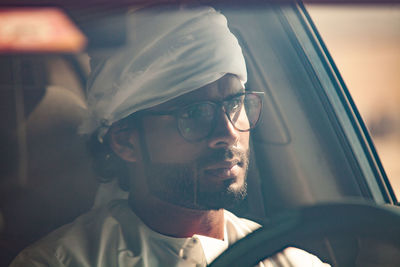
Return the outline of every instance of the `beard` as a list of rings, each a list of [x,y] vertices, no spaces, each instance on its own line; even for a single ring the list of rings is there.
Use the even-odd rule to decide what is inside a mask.
[[[146,178],[150,192],[159,199],[175,205],[191,209],[204,210],[217,210],[223,208],[225,209],[233,207],[243,201],[247,195],[247,184],[246,180],[249,158],[249,151],[244,152],[234,148],[214,150],[212,154],[197,159],[191,162],[183,164],[159,163],[154,163],[147,159],[145,166]],[[239,159],[238,166],[244,171],[240,172],[243,177],[236,177],[238,183],[241,178],[243,182],[240,186],[234,186],[234,179],[225,179],[219,186],[212,188],[204,183],[204,168],[217,162],[233,159]]]

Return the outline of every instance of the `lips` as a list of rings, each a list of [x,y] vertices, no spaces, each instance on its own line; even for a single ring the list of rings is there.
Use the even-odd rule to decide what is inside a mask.
[[[227,161],[212,165],[207,167],[204,172],[205,174],[221,179],[230,179],[234,178],[239,175],[240,167],[240,162],[237,160],[233,161],[231,161],[227,162]]]

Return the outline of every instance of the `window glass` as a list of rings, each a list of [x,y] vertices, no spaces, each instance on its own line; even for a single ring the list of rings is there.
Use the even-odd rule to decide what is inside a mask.
[[[400,47],[400,5],[381,5],[377,6],[369,5],[310,5],[307,8],[338,68],[368,128],[387,175],[397,196],[400,196],[400,167],[398,163],[400,159],[400,102]]]

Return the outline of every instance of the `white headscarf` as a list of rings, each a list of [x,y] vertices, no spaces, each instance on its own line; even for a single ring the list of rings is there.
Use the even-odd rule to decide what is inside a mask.
[[[106,59],[91,57],[94,64],[88,83],[88,115],[79,129],[80,133],[89,134],[99,129],[98,135],[100,142],[112,124],[138,111],[155,106],[204,86],[217,80],[227,73],[236,74],[244,85],[247,79],[246,65],[238,41],[228,28],[226,18],[211,7],[191,8],[166,7],[162,8],[143,9],[128,13],[127,20],[128,41],[124,48],[117,51]]]

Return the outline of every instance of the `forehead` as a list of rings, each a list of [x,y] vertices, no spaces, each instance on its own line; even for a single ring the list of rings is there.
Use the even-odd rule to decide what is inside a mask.
[[[185,94],[174,99],[154,107],[153,110],[162,110],[179,106],[183,106],[192,103],[202,101],[216,101],[224,99],[230,96],[244,91],[244,87],[241,82],[239,78],[235,75],[231,74],[227,74],[221,78],[216,81],[198,89],[192,92]]]

